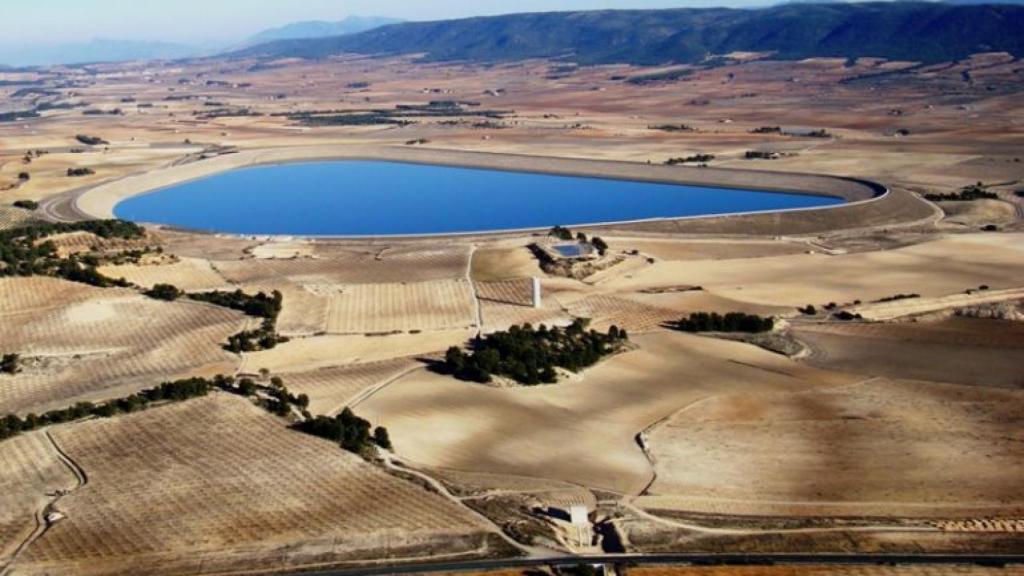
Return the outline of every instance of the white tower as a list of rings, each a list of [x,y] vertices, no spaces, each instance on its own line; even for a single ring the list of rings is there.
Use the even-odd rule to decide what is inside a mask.
[[[536,277],[532,277],[532,298],[533,306],[536,310],[542,308],[542,292],[540,279]]]

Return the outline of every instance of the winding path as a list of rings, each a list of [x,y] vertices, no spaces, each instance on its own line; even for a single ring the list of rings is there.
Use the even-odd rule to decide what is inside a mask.
[[[51,444],[59,460],[69,469],[76,479],[76,486],[68,490],[58,490],[46,505],[35,513],[36,526],[32,533],[21,543],[12,555],[10,559],[0,572],[0,576],[8,576],[22,554],[36,541],[43,536],[53,523],[49,518],[51,514],[58,511],[56,507],[60,500],[88,484],[88,477],[85,471],[69,456],[64,451],[58,444],[49,430],[43,434]]]

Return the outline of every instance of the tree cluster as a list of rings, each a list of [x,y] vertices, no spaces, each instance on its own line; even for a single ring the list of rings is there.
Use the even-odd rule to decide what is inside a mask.
[[[363,453],[374,445],[388,450],[392,447],[387,429],[378,426],[371,434],[371,424],[366,420],[355,415],[349,408],[345,408],[341,413],[334,417],[325,416],[321,415],[311,419],[304,420],[295,425],[295,428],[305,433],[327,439],[337,443],[345,450],[355,453]]]
[[[699,153],[697,154],[686,157],[669,158],[665,163],[667,165],[674,165],[690,163],[705,164],[715,159],[715,155],[709,154]]]
[[[241,311],[248,315],[264,319],[261,325],[257,330],[245,330],[229,337],[226,349],[234,353],[249,352],[271,349],[288,340],[276,333],[276,321],[282,307],[283,297],[279,291],[275,291],[268,295],[262,292],[252,295],[237,290],[233,292],[213,292],[190,294],[188,298]]]
[[[152,404],[166,402],[178,402],[205,395],[213,388],[221,386],[227,378],[219,376],[212,380],[194,378],[163,383],[151,389],[100,404],[81,402],[67,408],[50,411],[41,415],[29,414],[22,418],[12,413],[0,420],[0,440],[12,437],[44,426],[74,421],[89,417],[111,417],[118,414],[136,412],[149,408]]]
[[[78,177],[92,175],[96,173],[93,169],[86,167],[79,167],[77,168],[68,168],[66,173],[68,177]]]
[[[0,360],[0,373],[8,374],[12,375],[20,372],[20,356],[15,353],[9,353],[1,355]]]
[[[577,371],[597,363],[601,358],[619,351],[628,338],[626,331],[613,326],[605,333],[588,329],[589,320],[577,319],[567,328],[541,326],[534,328],[529,324],[514,326],[507,331],[497,332],[476,340],[468,353],[457,347],[450,348],[446,353],[443,370],[459,379],[483,383],[490,382],[495,374],[511,378],[524,385],[533,385],[557,382],[557,367],[573,371]]]
[[[13,203],[13,206],[19,208],[33,211],[39,208],[39,203],[35,201],[31,200],[18,200]]]
[[[82,255],[74,254],[60,258],[53,242],[46,240],[51,235],[68,232],[83,231],[92,233],[102,238],[114,238],[129,239],[141,237],[145,233],[144,229],[132,223],[116,220],[101,220],[71,223],[36,223],[29,226],[0,232],[0,276],[23,276],[44,275],[60,277],[72,281],[102,287],[130,285],[122,279],[115,280],[102,275],[96,270],[99,260],[96,256],[88,254]]]
[[[731,312],[724,315],[714,312],[699,312],[690,314],[688,318],[681,319],[676,324],[677,329],[688,332],[736,332],[757,333],[771,331],[774,327],[774,319],[770,317],[763,318],[756,315],[737,312]]]
[[[959,192],[947,193],[934,193],[926,194],[925,198],[930,201],[972,201],[982,199],[998,199],[998,194],[989,191],[980,181],[976,184],[964,187]]]
[[[105,145],[109,144],[109,142],[99,137],[80,134],[75,136],[75,139],[79,142],[86,145],[92,146],[101,145]]]
[[[172,285],[168,284],[157,284],[143,294],[149,297],[160,300],[171,301],[175,301],[183,295],[183,291]]]

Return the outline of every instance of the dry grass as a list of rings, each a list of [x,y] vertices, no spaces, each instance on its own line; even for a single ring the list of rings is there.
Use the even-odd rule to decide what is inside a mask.
[[[618,290],[680,285],[700,285],[716,295],[758,304],[800,306],[813,303],[819,306],[832,301],[842,303],[859,299],[867,302],[900,293],[919,293],[926,297],[943,296],[987,284],[997,289],[1024,286],[1024,236],[1017,234],[978,234],[954,236],[894,250],[831,256],[817,254],[784,256],[737,260],[660,262],[630,278],[615,279],[602,287],[609,290]]]
[[[1024,489],[1017,480],[1024,474],[1021,427],[1024,410],[1024,392],[1007,390],[885,380],[876,380],[842,388],[778,394],[756,391],[718,395],[677,414],[651,434],[650,440],[658,474],[649,494],[637,501],[644,507],[724,514],[840,516],[971,517],[1016,516],[1024,512]]]
[[[468,330],[447,330],[414,334],[399,334],[383,336],[331,335],[294,339],[273,349],[244,355],[241,369],[246,372],[254,373],[265,367],[273,372],[304,371],[347,364],[367,363],[406,357],[422,356],[445,351],[448,347],[464,345],[475,332]]]
[[[32,546],[18,567],[21,574],[65,573],[88,574],[131,573],[164,574],[210,572],[317,564],[360,558],[471,551],[481,545],[483,527],[464,510],[410,483],[396,479],[326,441],[291,431],[281,421],[240,398],[217,394],[211,397],[108,420],[87,422],[55,430],[56,440],[88,474],[89,483],[62,501],[61,508],[68,515]]]
[[[817,386],[848,383],[854,378],[816,371],[747,345],[660,331],[635,337],[639,349],[616,356],[585,372],[582,377],[553,386],[499,389],[465,382],[421,370],[405,376],[357,406],[357,410],[380,415],[392,433],[398,455],[415,463],[443,469],[555,479],[610,491],[637,492],[650,480],[651,469],[635,440],[635,433],[697,400],[728,391],[757,390],[799,390]]]
[[[123,278],[135,284],[149,289],[156,284],[170,284],[186,291],[200,291],[231,288],[230,284],[214,270],[208,261],[200,259],[188,258],[183,258],[177,262],[164,264],[105,266],[99,268],[100,273],[112,278]]]
[[[356,248],[341,246],[314,244],[314,258],[230,260],[213,262],[214,268],[230,282],[242,284],[285,278],[300,284],[357,284],[419,282],[464,278],[467,270],[469,249],[465,246],[407,247],[372,247]]]
[[[850,324],[798,327],[794,332],[797,338],[810,347],[809,363],[823,368],[890,377],[1024,389],[1024,323],[990,319],[950,318],[942,321],[895,323]]]
[[[480,249],[474,252],[472,266],[472,276],[474,280],[482,283],[487,282],[499,282],[509,280],[519,280],[525,278],[545,276],[536,259],[526,247],[519,246],[506,248],[501,247]]]

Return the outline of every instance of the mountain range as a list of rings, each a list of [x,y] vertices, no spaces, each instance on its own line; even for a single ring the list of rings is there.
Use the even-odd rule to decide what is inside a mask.
[[[376,55],[425,54],[426,61],[467,61],[494,62],[536,58],[562,58],[582,64],[627,63],[645,65],[701,62],[711,56],[737,52],[770,52],[778,59],[799,59],[811,57],[871,57],[928,62],[950,61],[980,52],[1001,51],[1024,56],[1024,6],[1003,4],[961,5],[933,2],[873,2],[867,3],[786,4],[760,9],[702,8],[698,9],[620,10],[533,13],[430,22],[398,23],[343,37],[279,40],[234,52],[234,56],[278,58],[282,57],[321,58],[344,53]]]

